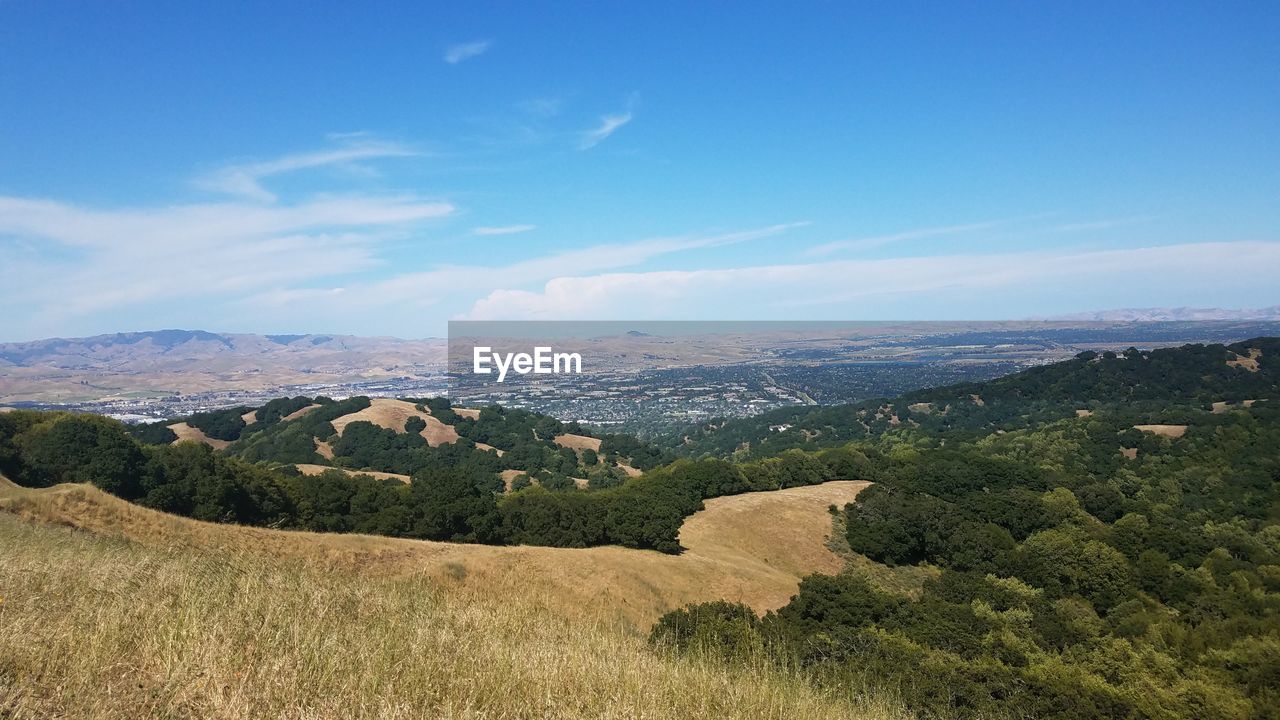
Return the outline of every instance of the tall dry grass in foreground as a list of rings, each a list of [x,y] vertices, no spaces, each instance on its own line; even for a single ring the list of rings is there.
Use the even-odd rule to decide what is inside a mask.
[[[882,698],[842,698],[820,693],[794,674],[766,667],[727,668],[713,661],[668,657],[651,651],[641,640],[602,625],[569,622],[544,610],[438,586],[426,578],[381,578],[304,568],[289,561],[182,549],[165,551],[63,529],[35,526],[0,512],[0,717],[11,718],[662,718],[898,718],[904,715]]]

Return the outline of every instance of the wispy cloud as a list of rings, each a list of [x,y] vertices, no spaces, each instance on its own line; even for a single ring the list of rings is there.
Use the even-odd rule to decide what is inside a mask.
[[[495,236],[516,234],[528,232],[534,230],[538,226],[531,224],[516,224],[518,225],[498,226],[483,226],[472,228],[471,234],[479,236]]]
[[[1280,242],[1230,242],[1181,244],[1105,251],[1054,251],[832,261],[719,269],[619,272],[551,278],[539,290],[499,289],[478,300],[462,319],[650,319],[689,318],[690,308],[698,308],[698,317],[724,319],[793,319],[798,315],[820,319],[1006,319],[1034,308],[1061,308],[1106,297],[1119,306],[1140,298],[1162,304],[1224,304],[1221,277],[1230,277],[1237,297],[1270,295],[1272,269],[1280,264]],[[1010,310],[1009,297],[1018,297],[1018,310]]]
[[[1149,216],[1129,217],[1059,224],[1048,228],[1049,231],[1062,233],[1107,230],[1119,227],[1125,227],[1150,221],[1156,218]]]
[[[336,165],[352,165],[360,161],[383,158],[415,156],[420,153],[400,143],[370,140],[363,134],[346,134],[336,137],[345,141],[343,147],[290,155],[267,161],[230,165],[196,179],[195,184],[203,189],[267,203],[276,201],[277,196],[264,187],[263,182],[267,178],[296,171]]]
[[[182,307],[198,306],[211,313],[228,307],[230,302],[274,288],[299,286],[369,270],[384,265],[383,246],[405,240],[427,223],[453,215],[454,205],[409,194],[373,195],[354,193],[319,195],[293,202],[280,202],[258,182],[273,175],[371,158],[412,154],[402,146],[383,143],[364,144],[232,166],[197,180],[202,186],[238,196],[225,200],[156,206],[97,208],[42,198],[0,195],[0,260],[7,281],[0,285],[0,306],[27,305],[33,310],[20,318],[0,319],[0,329],[39,337],[88,325],[119,327],[120,317],[185,317]],[[182,322],[194,325],[203,314]]]
[[[598,126],[583,133],[578,146],[580,150],[586,150],[594,147],[632,120],[633,113],[629,110],[624,112],[602,116]]]
[[[464,61],[479,56],[489,50],[492,45],[492,40],[483,40],[451,45],[446,48],[443,59],[447,64],[457,64]]]
[[[873,249],[905,241],[960,234],[995,228],[1013,221],[1010,220],[995,220],[975,223],[922,228],[888,234],[835,241],[814,246],[806,250],[805,254],[812,257],[825,256],[841,251]]]
[[[725,246],[778,235],[806,223],[787,223],[739,231],[651,238],[632,242],[594,245],[501,265],[443,265],[427,270],[403,273],[380,281],[345,285],[340,293],[334,293],[335,288],[316,288],[272,290],[244,298],[241,305],[253,308],[257,317],[293,318],[301,311],[321,314],[341,327],[355,323],[368,333],[368,318],[377,317],[391,325],[386,331],[396,333],[395,326],[404,322],[395,315],[409,311],[432,312],[442,319],[447,313],[465,309],[472,300],[504,287],[533,287],[561,276],[606,272],[636,266],[659,257],[702,248]],[[460,301],[462,305],[442,311],[440,305]]]

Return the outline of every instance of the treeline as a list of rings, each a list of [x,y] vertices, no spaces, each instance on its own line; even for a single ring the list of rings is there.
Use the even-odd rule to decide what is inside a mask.
[[[1083,352],[1074,359],[1030,369],[991,381],[912,391],[894,399],[875,399],[843,406],[784,408],[747,419],[717,420],[672,434],[663,443],[683,455],[749,458],[768,457],[793,448],[812,449],[874,439],[910,426],[932,435],[967,442],[1000,430],[1016,430],[1073,416],[1077,410],[1125,412],[1135,415],[1158,415],[1174,404],[1180,412],[1208,409],[1213,402],[1270,399],[1280,400],[1280,338],[1258,338],[1230,345],[1196,345],[1141,351],[1132,348],[1122,353]],[[1256,370],[1227,364],[1241,357],[1249,357],[1251,349],[1261,351]]]
[[[857,572],[807,578],[789,605],[761,619],[743,606],[721,603],[693,606],[664,617],[653,629],[653,642],[678,649],[708,651],[731,658],[760,657],[807,668],[820,683],[891,688],[924,717],[1041,717],[1280,718],[1280,406],[1264,402],[1245,410],[1220,415],[1189,408],[1190,429],[1179,439],[1138,432],[1107,415],[1073,419],[960,444],[905,430],[875,443],[881,468],[878,481],[845,510],[846,536],[852,549],[884,564],[931,566],[935,574],[914,597],[890,592]],[[1122,446],[1139,449],[1136,459],[1120,454]]]
[[[355,412],[367,398],[325,403],[298,419],[258,434],[224,455],[202,444],[143,445],[120,423],[100,416],[22,411],[0,415],[0,470],[20,484],[39,487],[65,482],[86,482],[141,505],[204,520],[337,532],[361,532],[425,539],[580,547],[609,544],[679,553],[678,532],[685,518],[701,508],[704,498],[812,484],[839,477],[871,477],[876,463],[863,453],[844,448],[816,455],[794,452],[759,462],[738,465],[720,460],[683,460],[629,480],[598,464],[585,491],[555,482],[550,472],[535,476],[540,483],[502,496],[499,457],[461,443],[429,448],[419,435],[390,431],[363,422],[351,423],[334,447],[340,461],[393,467],[400,453],[419,453],[409,485],[338,469],[309,477],[294,470],[250,462],[265,445],[274,455],[296,444],[301,458],[310,459],[316,438],[333,434],[329,418]]]

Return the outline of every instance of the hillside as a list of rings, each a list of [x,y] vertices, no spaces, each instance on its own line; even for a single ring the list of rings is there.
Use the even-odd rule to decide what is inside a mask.
[[[425,543],[283,533],[204,524],[143,511],[82,486],[19,492],[0,478],[0,496],[7,507],[52,523],[100,524],[101,535],[24,522],[8,512],[0,513],[0,547],[7,548],[0,576],[0,716],[18,719],[60,717],[130,720],[194,717],[222,720],[261,718],[635,718],[671,719],[754,718],[881,720],[909,717],[881,695],[819,691],[797,675],[765,666],[723,667],[713,659],[690,659],[652,652],[640,637],[595,619],[634,592],[651,595],[642,580],[661,586],[667,574],[646,572],[616,596],[594,597],[568,580],[573,571],[543,563],[516,574],[514,564],[538,555],[512,556],[512,564],[486,574],[488,548],[467,547],[456,553]],[[600,552],[540,550],[574,561]],[[649,553],[631,552],[636,559],[675,560]],[[609,567],[627,563],[621,555],[607,558]]]
[[[839,571],[843,562],[824,545],[831,531],[830,506],[849,503],[868,483],[845,481],[768,493],[754,493],[713,500],[685,522],[680,537],[687,550],[679,556],[617,548],[572,549],[492,546],[407,540],[360,535],[294,532],[196,521],[133,505],[87,485],[64,485],[39,489],[21,488],[0,476],[0,511],[43,524],[70,527],[157,548],[186,547],[213,553],[246,553],[279,560],[297,560],[309,567],[367,573],[374,576],[426,576],[444,584],[542,605],[564,616],[618,623],[642,632],[662,613],[688,602],[730,597],[763,612],[786,604],[804,574]]]
[[[1081,353],[1075,359],[1034,368],[983,383],[967,383],[910,392],[896,398],[829,407],[783,409],[747,419],[716,421],[676,433],[665,442],[682,456],[769,457],[791,448],[833,447],[852,441],[871,439],[901,429],[918,429],[925,433],[956,438],[974,438],[1002,430],[1007,431],[1099,411],[1121,411],[1136,418],[1134,423],[1178,422],[1177,407],[1210,409],[1215,402],[1237,405],[1246,401],[1280,400],[1280,338],[1257,338],[1230,345],[1190,345],[1146,351],[1130,350],[1123,353]]]
[[[445,340],[418,340],[340,335],[259,335],[239,333],[215,333],[197,330],[164,330],[69,338],[57,338],[21,343],[0,343],[0,396],[11,402],[26,401],[55,402],[99,400],[120,397],[156,396],[226,390],[264,390],[297,384],[356,382],[439,373],[445,361]]]
[[[899,398],[878,406],[899,420],[824,456],[865,457],[875,483],[841,513],[856,572],[806,577],[793,601],[767,617],[729,603],[695,604],[664,617],[655,628],[655,640],[704,653],[708,644],[732,661],[762,644],[781,667],[797,662],[821,683],[834,688],[880,684],[898,688],[909,708],[929,717],[1271,719],[1280,711],[1280,408],[1274,392],[1275,340],[1254,340],[1229,349],[1194,346],[1163,352],[1076,360],[985,384]],[[875,573],[886,568],[933,573],[918,589],[883,582]],[[778,458],[810,456],[793,448]]]
[[[660,454],[655,448],[625,436],[591,437],[575,423],[564,423],[543,414],[492,406],[483,409],[454,407],[445,399],[407,400],[359,396],[336,402],[326,397],[277,398],[257,408],[237,407],[129,428],[132,434],[147,442],[159,444],[195,440],[251,461],[276,465],[321,466],[380,474],[411,475],[423,469],[468,467],[482,473],[512,473],[526,475],[526,483],[564,489],[575,480],[579,485],[614,486],[643,469],[654,467]]]

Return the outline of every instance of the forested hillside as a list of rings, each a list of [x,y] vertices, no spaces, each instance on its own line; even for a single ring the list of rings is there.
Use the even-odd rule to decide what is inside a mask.
[[[1146,421],[1180,423],[1183,410],[1211,409],[1213,403],[1235,404],[1280,396],[1280,338],[1259,338],[1230,345],[1190,345],[1146,351],[1131,349],[1122,353],[1083,353],[1072,360],[1039,367],[983,383],[968,383],[911,392],[894,399],[880,399],[842,406],[786,408],[745,419],[715,421],[676,433],[665,442],[681,455],[750,458],[770,457],[786,449],[832,447],[852,441],[873,438],[906,426],[956,440],[976,438],[1000,430],[1013,430],[1099,410],[1122,410],[1151,419]]]
[[[1086,357],[982,385],[935,391],[893,401],[955,403],[972,391],[1000,414],[956,413],[969,421],[903,422],[845,447],[870,458],[878,482],[840,513],[849,550],[864,560],[838,576],[810,576],[788,606],[763,618],[727,602],[696,605],[667,615],[653,630],[652,640],[660,646],[803,668],[818,683],[838,687],[891,687],[925,717],[1174,718],[1280,718],[1280,405],[1275,398],[1275,341],[1255,340],[1230,349],[1197,347],[1109,358]],[[868,568],[914,565],[932,578],[905,592]]]

